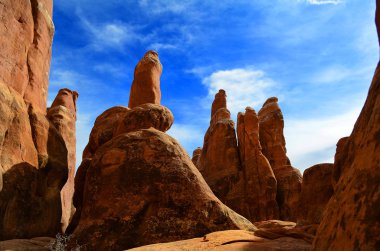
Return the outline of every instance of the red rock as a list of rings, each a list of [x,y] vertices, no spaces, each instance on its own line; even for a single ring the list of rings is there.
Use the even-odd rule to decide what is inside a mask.
[[[60,191],[67,179],[67,152],[64,140],[54,126],[46,119],[45,115],[31,105],[28,109],[19,93],[0,83],[1,114],[0,118],[1,122],[0,137],[2,139],[0,164],[2,168],[2,185],[0,191],[0,239],[29,238],[39,236],[54,236],[60,229],[61,208]]]
[[[336,146],[336,152],[334,160],[334,165],[332,177],[332,183],[333,187],[335,187],[341,175],[341,166],[340,166],[335,163],[338,163],[343,160],[342,159],[348,157],[346,156],[345,155],[345,150],[344,150],[349,138],[350,137],[344,137],[339,140]]]
[[[165,250],[178,251],[182,250],[201,251],[205,250],[232,251],[243,251],[247,250],[252,251],[285,251],[309,251],[311,246],[310,239],[314,237],[309,234],[302,232],[303,230],[297,228],[293,222],[269,221],[258,222],[259,228],[256,232],[251,232],[240,230],[233,230],[214,232],[206,235],[202,238],[197,238],[175,242],[155,244],[132,249],[129,250],[133,251],[156,251]]]
[[[202,151],[202,148],[199,147],[193,151],[193,155],[192,160],[193,163],[199,170],[200,166],[200,159]]]
[[[215,197],[198,171],[191,161],[183,148],[171,137],[155,129],[151,128],[122,134],[112,139],[97,149],[90,164],[87,168],[81,208],[80,220],[73,233],[69,245],[85,245],[88,250],[120,250],[160,242],[173,241],[188,238],[199,237],[210,232],[228,229],[255,229],[251,223],[224,205]]]
[[[276,97],[272,97],[265,102],[258,114],[259,118],[260,133],[260,141],[262,148],[262,152],[269,161],[277,180],[277,200],[280,211],[280,219],[285,220],[292,220],[296,222],[298,202],[301,190],[302,176],[298,169],[292,167],[289,159],[286,154],[286,144],[283,132],[284,126],[284,119]]]
[[[213,110],[220,106],[220,107],[217,111],[213,111],[209,127],[205,135],[201,156],[199,160],[199,169],[201,172],[207,183],[218,198],[223,202],[230,206],[228,195],[239,178],[239,171],[241,168],[235,130],[234,123],[230,118],[230,112],[225,108],[226,104],[225,100],[226,96],[224,90],[220,90],[218,94],[215,96],[215,100],[213,103]],[[237,197],[232,199],[240,201]],[[240,197],[245,195],[240,193]]]
[[[380,237],[380,155],[380,64],[379,62],[372,81],[365,104],[356,122],[353,130],[342,151],[341,156],[336,161],[334,165],[339,171],[337,176],[334,172],[334,178],[338,178],[334,189],[334,193],[327,206],[325,211],[315,239],[313,243],[313,250],[379,250]],[[378,21],[380,17],[380,13],[377,8],[376,19]],[[377,0],[377,6],[379,9],[380,3]],[[377,27],[379,30],[379,23]]]
[[[7,39],[2,39],[2,44],[0,48],[0,78],[4,83],[13,88],[29,103],[41,112],[45,112],[47,96],[49,71],[51,56],[51,47],[54,30],[54,26],[51,18],[52,10],[52,0],[46,0],[18,1],[10,0],[3,0],[0,9],[2,21],[0,24],[0,36]]]
[[[90,134],[89,141],[83,153],[83,159],[88,158],[92,158],[93,155],[99,147],[113,138],[115,129],[115,124],[118,125],[121,120],[124,116],[130,109],[126,107],[121,106],[117,106],[109,109],[104,112],[99,116],[98,116],[92,129]]]
[[[215,96],[214,100],[212,104],[211,115],[211,119],[215,114],[220,108],[224,108],[227,109],[227,97],[225,91],[221,89]]]
[[[279,214],[278,207],[276,200],[277,188],[277,182],[270,165],[268,161],[261,151],[261,146],[259,140],[259,126],[258,117],[255,111],[251,108],[247,106],[245,113],[238,113],[238,134],[240,158],[242,162],[242,174],[241,181],[236,185],[244,187],[244,198],[245,204],[243,208],[235,209],[253,222],[263,220],[274,219],[278,219]],[[232,208],[238,208],[234,205],[231,205]]]
[[[76,165],[76,101],[78,97],[78,93],[67,89],[61,89],[57,95],[51,106],[48,110],[47,115],[48,119],[53,123],[55,127],[64,139],[68,153],[68,168],[69,172],[67,181],[61,192],[62,210],[62,231],[64,232],[73,213],[72,210],[72,199],[74,191],[74,180]]]
[[[129,108],[133,108],[140,105],[148,103],[156,104],[160,104],[161,97],[160,84],[160,77],[162,73],[162,66],[159,60],[158,54],[154,51],[148,51],[136,66],[134,74],[134,79],[131,87],[129,103]]]
[[[141,129],[147,129],[151,127],[163,132],[169,130],[174,121],[173,115],[169,109],[163,106],[155,104],[148,104],[150,103],[137,106],[125,113],[125,114],[120,121],[116,127],[114,134],[114,136],[124,133],[135,131]]]
[[[170,129],[171,125],[173,124],[174,118],[170,110],[163,106],[154,104],[148,104],[148,103],[130,109],[126,107],[117,106],[109,109],[102,114],[96,119],[95,124],[90,134],[89,142],[84,151],[83,158],[91,158],[99,147],[117,135],[134,131],[141,129],[147,129],[151,127],[164,132]]]
[[[333,164],[329,164],[321,164],[315,165],[305,170],[303,176],[303,180],[300,198],[299,202],[297,222],[300,225],[319,224],[326,206],[333,193],[332,180]]]

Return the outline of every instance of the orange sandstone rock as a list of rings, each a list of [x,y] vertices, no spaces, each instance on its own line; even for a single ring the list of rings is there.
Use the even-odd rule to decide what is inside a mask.
[[[65,142],[68,153],[68,168],[69,172],[67,181],[61,192],[62,208],[62,231],[64,232],[73,213],[72,203],[72,199],[74,191],[74,180],[76,164],[76,101],[78,97],[78,93],[76,91],[72,91],[68,89],[61,89],[52,104],[47,113],[47,118],[53,123],[55,127],[62,136]]]
[[[265,102],[258,114],[259,118],[260,132],[260,142],[262,147],[262,151],[269,161],[275,175],[277,182],[277,200],[280,211],[280,219],[285,220],[292,220],[296,222],[298,202],[301,190],[302,176],[298,169],[292,167],[286,153],[285,139],[283,134],[284,124],[283,116],[276,97],[272,97]]]
[[[244,187],[245,203],[244,209],[236,210],[253,222],[263,220],[274,219],[278,219],[279,215],[278,206],[276,201],[277,187],[277,182],[271,167],[268,161],[261,151],[261,146],[259,140],[259,123],[257,113],[251,108],[247,106],[245,113],[238,113],[238,134],[240,158],[242,162],[242,180],[238,186]],[[232,204],[231,208],[235,208]]]
[[[301,225],[319,224],[326,206],[333,193],[332,180],[333,164],[324,163],[326,164],[318,164],[311,167],[305,170],[303,175],[303,179],[301,193],[299,202],[299,206],[297,211],[298,215],[297,219],[297,223]]]
[[[133,108],[140,105],[148,103],[156,104],[160,104],[161,97],[160,82],[160,77],[162,73],[162,66],[159,60],[157,52],[153,51],[148,51],[136,66],[134,74],[134,79],[131,87],[129,103],[128,107]]]

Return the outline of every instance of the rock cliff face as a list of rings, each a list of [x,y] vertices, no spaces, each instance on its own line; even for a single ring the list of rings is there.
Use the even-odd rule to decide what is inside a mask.
[[[332,180],[333,164],[329,164],[318,164],[311,167],[305,170],[303,176],[303,180],[300,198],[297,213],[298,213],[297,222],[300,225],[319,224],[326,206],[333,193]]]
[[[0,189],[0,239],[27,238],[41,236],[54,236],[60,230],[61,208],[60,192],[67,179],[68,172],[67,163],[67,150],[64,140],[53,124],[41,113],[31,105],[27,106],[20,94],[16,92],[13,88],[0,83],[0,118],[1,122],[0,133],[0,164],[1,168]]]
[[[53,124],[58,131],[62,136],[65,142],[68,153],[68,179],[61,192],[62,208],[62,218],[61,222],[63,232],[65,230],[73,213],[72,210],[72,199],[74,191],[74,182],[76,159],[76,101],[78,97],[78,93],[67,89],[61,89],[52,104],[47,113],[47,117]]]
[[[33,0],[29,1],[13,0],[1,0],[0,5],[0,10],[1,20],[0,27],[0,36],[7,39],[2,39],[2,44],[0,50],[0,80],[7,85],[13,88],[22,97],[36,109],[45,114],[47,97],[49,72],[51,56],[51,47],[54,30],[54,26],[52,20],[52,0]]]
[[[378,250],[380,246],[380,164],[380,91],[380,62],[376,69],[368,94],[366,101],[352,132],[335,162],[336,170],[333,177],[336,181],[334,188],[334,193],[327,206],[325,211],[315,239],[313,243],[313,250]],[[379,31],[380,5],[380,1],[377,1],[376,19]]]
[[[73,141],[67,138],[69,131],[64,132],[65,117],[56,116],[51,122],[46,115],[46,109],[49,69],[51,56],[51,47],[54,28],[51,18],[52,10],[52,0],[15,1],[0,0],[0,35],[2,39],[0,49],[0,240],[19,238],[28,238],[40,236],[54,236],[60,231],[62,214],[60,193],[68,177],[68,160],[72,164],[72,152],[75,157],[75,118],[74,122],[74,134],[70,136]],[[66,144],[71,147],[68,155]]]
[[[168,109],[158,104],[146,103],[132,108],[120,107],[111,108],[98,117],[90,136],[90,141],[85,153],[85,157],[75,179],[74,205],[78,208],[67,230],[68,234],[72,233],[71,246],[82,245],[88,250],[120,250],[153,243],[180,240],[186,238],[200,237],[209,232],[228,229],[255,229],[251,223],[224,205],[216,198],[183,148],[172,138],[165,133],[171,126],[173,122],[173,116]],[[131,94],[131,99],[135,99],[134,95],[142,95],[139,93]]]
[[[161,97],[160,82],[160,77],[162,73],[162,66],[159,60],[158,55],[155,51],[148,51],[136,66],[134,74],[134,78],[131,89],[129,103],[129,108],[133,108],[140,105],[147,103],[160,104]]]
[[[262,151],[264,155],[269,161],[277,180],[277,200],[280,211],[280,219],[285,220],[290,220],[295,221],[297,217],[297,210],[298,202],[301,190],[302,176],[298,169],[292,167],[290,161],[286,155],[286,151],[285,140],[283,132],[284,126],[284,122],[282,112],[278,104],[278,100],[276,97],[272,97],[265,102],[258,114],[259,118],[260,132],[260,142],[262,146]]]

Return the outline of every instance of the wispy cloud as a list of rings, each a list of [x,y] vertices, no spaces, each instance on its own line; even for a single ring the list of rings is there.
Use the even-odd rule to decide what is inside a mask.
[[[140,42],[146,38],[139,33],[140,26],[134,26],[130,24],[116,21],[105,23],[100,24],[96,24],[91,22],[87,19],[81,15],[81,21],[83,28],[87,31],[91,38],[90,42],[94,49],[100,50],[113,48],[115,49],[122,50],[125,45],[136,42]]]
[[[330,4],[334,4],[334,5],[343,3],[343,1],[341,0],[307,0],[307,2],[313,5],[319,5]]]
[[[159,43],[152,43],[154,44],[150,44],[147,48],[147,50],[151,49],[155,50],[159,52],[163,50],[173,50],[178,49],[178,46],[173,44]]]
[[[287,144],[288,155],[294,166],[296,166],[302,170],[318,163],[312,162],[316,159],[306,158],[304,157],[307,156],[318,154],[318,161],[324,161],[328,160],[332,163],[335,151],[335,145],[340,138],[350,135],[356,120],[360,112],[360,107],[357,107],[352,110],[345,113],[334,116],[326,117],[320,117],[312,119],[291,119],[285,120],[285,136]]]
[[[192,154],[192,148],[193,150],[197,147],[202,145],[199,144],[203,144],[203,141],[204,133],[200,127],[196,125],[183,124],[175,123],[167,133],[174,138],[187,150],[190,157]]]
[[[244,110],[248,106],[254,107],[263,104],[270,95],[270,87],[273,87],[275,83],[272,79],[266,77],[264,72],[260,70],[245,68],[238,68],[236,69],[215,71],[209,76],[203,79],[203,83],[208,87],[208,99],[212,100],[219,89],[223,89],[226,91],[228,103],[228,107],[232,114],[233,118],[235,118],[237,113]]]

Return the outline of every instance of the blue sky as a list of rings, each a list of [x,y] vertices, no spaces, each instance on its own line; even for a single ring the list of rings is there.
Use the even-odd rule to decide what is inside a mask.
[[[56,28],[54,40],[49,92],[49,103],[53,100],[58,90],[65,87],[78,91],[80,95],[78,100],[77,143],[77,164],[81,162],[81,155],[96,117],[108,108],[118,105],[128,106],[129,93],[135,65],[148,49],[158,50],[163,67],[163,73],[161,79],[162,103],[172,111],[176,120],[169,133],[183,145],[190,155],[195,148],[203,145],[203,138],[209,124],[211,103],[217,90],[223,88],[227,92],[228,106],[235,121],[237,112],[243,111],[247,105],[259,110],[266,99],[272,96],[278,96],[285,120],[285,132],[288,154],[293,165],[302,171],[315,163],[332,162],[338,138],[349,135],[363,105],[378,58],[378,45],[374,22],[375,1],[351,0],[252,0],[220,1],[126,0],[55,0],[53,17]]]

